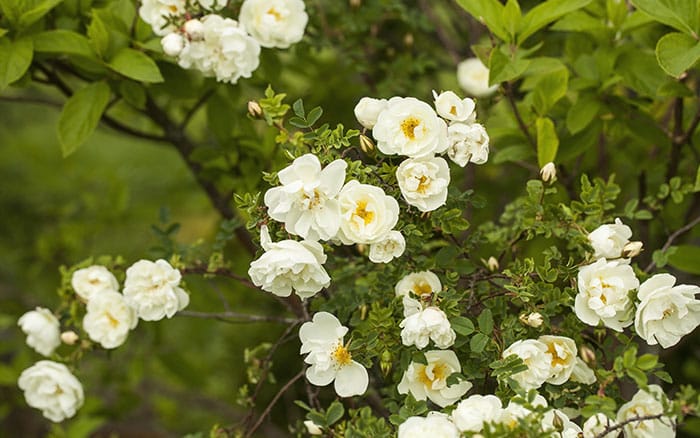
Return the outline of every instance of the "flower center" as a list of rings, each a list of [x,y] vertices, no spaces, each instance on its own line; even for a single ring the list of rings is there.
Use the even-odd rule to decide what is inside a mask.
[[[172,5],[168,6],[168,9],[173,13],[177,13],[178,10],[176,6],[175,5]]]
[[[112,316],[109,312],[105,312],[105,314],[104,314],[108,320],[109,324],[114,328],[115,328],[119,325],[119,321]]]
[[[424,281],[420,281],[413,284],[412,290],[417,296],[421,297],[425,295],[431,295],[433,291],[432,290],[432,289],[428,283]]]
[[[447,365],[443,363],[437,363],[426,366],[422,366],[418,372],[418,379],[423,385],[428,386],[432,386],[435,381],[445,380],[449,376],[449,371]]]
[[[431,179],[428,177],[424,175],[422,175],[419,180],[419,182],[418,186],[416,190],[418,193],[425,194],[426,191],[429,187],[431,183]]]
[[[671,306],[663,311],[663,317],[664,319],[676,313],[677,309],[675,306]]]
[[[450,109],[449,113],[455,116],[457,116],[456,106],[452,105]]]
[[[314,188],[313,194],[310,195],[306,193],[303,194],[303,199],[302,204],[305,208],[310,210],[313,209],[319,205],[321,201],[321,197],[319,191]]]
[[[548,344],[548,352],[551,354],[552,358],[551,362],[551,366],[554,367],[558,365],[562,365],[562,366],[566,365],[566,360],[558,355],[554,343],[550,343],[552,344]]]
[[[341,343],[336,347],[332,353],[332,357],[338,365],[342,366],[349,365],[352,360],[352,355],[345,346]]]
[[[420,120],[414,117],[408,117],[402,121],[401,125],[401,129],[405,137],[411,140],[415,140],[415,130],[420,124]]]
[[[367,201],[358,201],[356,205],[356,209],[354,215],[362,219],[365,225],[367,225],[373,221],[374,216],[374,212],[366,210],[367,205]]]
[[[267,10],[266,14],[271,15],[275,18],[276,21],[281,21],[283,17],[282,16],[280,12],[278,11],[273,7],[271,7],[271,8]]]

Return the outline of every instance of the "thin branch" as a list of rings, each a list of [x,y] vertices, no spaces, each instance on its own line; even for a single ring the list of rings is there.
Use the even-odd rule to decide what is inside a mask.
[[[668,418],[667,414],[662,413],[660,414],[638,416],[632,417],[628,419],[610,426],[606,426],[604,430],[595,436],[594,438],[602,438],[606,437],[609,433],[623,428],[630,423],[641,422],[649,420],[655,420],[660,419],[666,417]],[[673,422],[671,421],[671,422],[673,426]],[[675,430],[675,424],[674,427]]]
[[[238,323],[273,322],[287,324],[297,324],[301,319],[289,318],[261,315],[248,314],[230,311],[214,313],[184,310],[177,313],[177,315],[181,316],[205,319],[213,319],[227,322]]]
[[[248,437],[252,436],[253,434],[259,427],[270,412],[279,399],[292,385],[304,375],[304,370],[302,370],[298,373],[280,389],[262,413],[255,424],[254,424],[250,430],[248,430],[245,436]]]
[[[683,128],[682,124],[683,120],[683,99],[679,97],[674,100],[673,107],[673,128],[671,150],[671,154],[667,165],[666,178],[667,181],[676,175],[680,163],[682,143],[677,143],[675,140],[683,135]]]
[[[682,136],[673,138],[676,144],[684,144],[688,142],[694,133],[700,123],[700,106],[699,104],[696,112],[694,117],[685,133]]]
[[[670,235],[661,249],[662,252],[665,252],[679,236],[689,231],[695,226],[700,223],[700,215],[693,220]],[[644,272],[648,273],[655,267],[656,263],[652,260],[649,265],[645,268]]]
[[[36,97],[14,96],[0,96],[0,101],[3,101],[19,103],[35,104],[51,106],[59,108],[63,108],[63,104],[60,102],[42,98]]]
[[[513,92],[512,85],[506,82],[503,86],[507,99],[511,107],[512,111],[521,130],[524,134],[528,141],[535,151],[537,150],[537,145],[535,139],[533,138],[518,109]]]
[[[225,277],[233,279],[246,286],[252,289],[258,289],[258,287],[248,279],[229,270],[225,268],[218,268],[211,271],[208,266],[200,265],[183,268],[181,271],[184,275],[185,274],[212,275]]]
[[[205,104],[208,99],[214,94],[215,90],[216,89],[212,88],[204,93],[187,113],[183,119],[179,126],[180,129],[185,129],[188,124],[192,118],[201,107],[201,106]]]

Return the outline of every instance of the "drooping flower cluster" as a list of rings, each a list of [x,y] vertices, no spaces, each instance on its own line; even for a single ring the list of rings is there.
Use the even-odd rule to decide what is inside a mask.
[[[139,319],[153,321],[171,317],[189,303],[189,296],[179,285],[181,277],[180,272],[164,260],[151,261],[140,260],[127,269],[123,293],[119,293],[119,282],[105,266],[95,265],[76,270],[72,275],[71,284],[79,302],[85,303],[85,313],[82,319],[82,329],[89,339],[106,349],[115,349],[126,341],[130,331],[136,327]],[[24,371],[19,379],[18,385],[24,392],[28,404],[42,411],[45,417],[56,423],[72,417],[83,403],[83,389],[80,383],[64,364],[44,359]],[[27,335],[27,344],[45,357],[51,356],[62,342],[73,346],[80,337],[72,329],[61,333],[61,320],[48,309],[38,307],[21,316],[17,323]]]
[[[602,225],[589,234],[588,238],[597,259],[594,263],[580,267],[578,275],[578,292],[575,303],[576,314],[581,321],[592,326],[602,323],[607,327],[620,332],[625,328],[633,324],[638,335],[650,345],[660,344],[665,349],[678,343],[682,337],[688,334],[700,325],[700,301],[695,297],[700,291],[700,286],[680,285],[674,287],[676,280],[671,274],[656,274],[640,284],[628,259],[639,254],[643,245],[637,241],[630,241],[632,230],[616,218],[615,223]],[[630,292],[637,290],[638,304],[630,296]]]
[[[187,2],[183,0],[147,0],[142,3],[139,13],[142,19],[152,26],[155,33],[162,36],[161,44],[166,55],[176,57],[180,66],[187,69],[193,68],[222,82],[236,83],[241,77],[248,78],[258,68],[261,48],[286,48],[302,39],[308,19],[303,0],[245,0],[237,20],[220,15],[228,2],[221,0],[198,0]]]
[[[379,150],[386,155],[400,155],[409,157],[401,163],[396,171],[396,176],[404,201],[423,212],[433,211],[445,204],[450,180],[448,161],[436,155],[447,153],[451,160],[463,167],[469,162],[480,164],[487,162],[489,139],[484,127],[476,122],[475,103],[471,98],[461,99],[453,92],[448,91],[440,94],[434,92],[435,108],[413,97],[393,97],[389,100],[363,97],[353,110],[358,121],[365,129],[371,129]]]

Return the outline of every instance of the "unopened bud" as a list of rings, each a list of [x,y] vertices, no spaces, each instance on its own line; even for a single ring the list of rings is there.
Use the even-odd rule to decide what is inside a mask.
[[[322,435],[323,432],[320,426],[317,425],[317,424],[310,420],[306,420],[305,422],[304,420],[304,425],[307,429],[308,433],[311,435]]]
[[[188,35],[191,40],[199,40],[203,39],[204,27],[203,23],[197,19],[193,19],[186,22],[184,26],[184,30]]]
[[[372,140],[367,136],[361,133],[360,138],[360,146],[363,152],[368,153],[369,153],[374,150],[375,146]]]
[[[552,424],[556,431],[560,432],[563,431],[564,427],[564,422],[562,418],[555,412],[554,411],[553,417]]]
[[[586,364],[590,365],[595,363],[596,361],[596,356],[594,351],[588,347],[586,346],[581,346],[579,352],[582,359]]]
[[[263,115],[263,111],[261,107],[258,102],[252,100],[247,103],[247,105],[248,113],[254,118],[259,118]]]
[[[556,181],[556,168],[554,162],[549,162],[540,170],[540,174],[542,181],[549,183]]]
[[[361,6],[362,1],[360,0],[349,0],[349,2],[350,6],[356,8]]]
[[[633,241],[628,243],[623,247],[622,254],[622,258],[631,258],[636,256],[640,254],[643,249],[643,243],[640,241]]]
[[[67,331],[60,334],[60,338],[62,342],[68,345],[73,345],[79,338],[79,336],[73,331]]]
[[[392,367],[392,356],[390,351],[385,349],[381,356],[380,363],[380,368],[384,376],[388,376],[391,371]]]
[[[414,42],[414,37],[412,33],[406,33],[404,37],[404,42],[405,46],[409,47],[413,46]]]
[[[179,55],[182,51],[184,47],[185,43],[184,38],[178,33],[171,33],[161,38],[161,45],[164,53],[169,56],[175,57]]]
[[[540,327],[544,321],[542,315],[538,312],[533,312],[529,314],[524,314],[519,317],[520,322],[525,325],[535,328]]]
[[[485,263],[486,267],[492,272],[494,272],[498,270],[500,266],[498,261],[495,257],[491,256]]]

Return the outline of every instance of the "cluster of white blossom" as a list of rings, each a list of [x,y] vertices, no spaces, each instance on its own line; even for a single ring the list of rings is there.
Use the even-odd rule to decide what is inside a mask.
[[[179,66],[188,69],[193,68],[222,82],[236,83],[240,77],[249,78],[258,67],[261,48],[286,48],[302,39],[308,19],[303,0],[245,0],[243,4],[237,21],[220,15],[220,11],[226,7],[227,0],[196,0],[188,2],[184,0],[145,0],[139,11],[141,18],[152,27],[155,33],[162,36],[161,44],[166,55],[177,57]]]
[[[469,98],[461,99],[452,90],[438,94],[433,91],[435,108],[413,97],[393,97],[387,100],[363,97],[353,110],[358,121],[365,129],[371,129],[379,151],[388,155],[400,155],[408,157],[397,166],[396,177],[404,200],[422,212],[433,211],[445,204],[450,180],[450,173],[447,161],[437,155],[446,153],[452,161],[463,167],[469,162],[480,164],[487,162],[489,150],[489,138],[483,125],[476,123],[475,101]]]
[[[119,293],[119,284],[115,276],[104,266],[96,265],[74,271],[71,280],[71,285],[79,300],[85,303],[85,313],[82,320],[82,329],[90,340],[107,349],[117,348],[125,342],[131,330],[135,328],[139,319],[153,321],[171,317],[189,303],[189,296],[179,285],[181,277],[180,272],[164,260],[151,261],[140,260],[127,269],[123,292]],[[24,371],[19,379],[19,386],[24,391],[27,404],[41,410],[46,418],[57,423],[71,417],[83,403],[83,386],[64,364],[44,359]],[[72,330],[61,332],[61,322],[49,309],[39,307],[20,316],[18,324],[27,337],[26,343],[43,356],[50,357],[61,344],[73,345],[80,337]]]
[[[575,302],[575,312],[579,319],[585,323],[594,326],[601,323],[607,327],[620,332],[634,323],[636,333],[650,345],[660,344],[664,348],[671,347],[700,325],[700,301],[694,297],[700,292],[700,286],[680,285],[674,287],[676,280],[671,274],[655,274],[640,285],[629,259],[640,253],[643,245],[638,241],[630,241],[632,230],[616,218],[615,223],[602,225],[587,235],[594,252],[595,262],[581,267],[578,274],[578,292]],[[638,303],[630,296],[630,292],[637,290]]]

